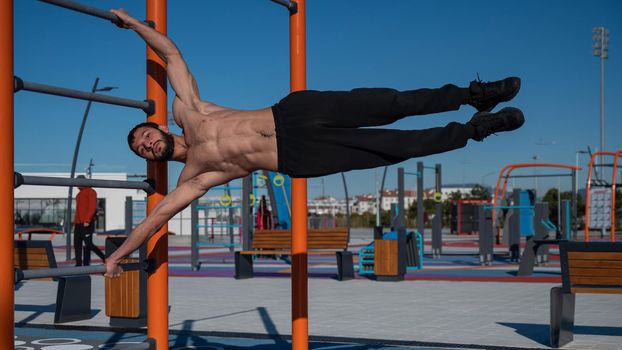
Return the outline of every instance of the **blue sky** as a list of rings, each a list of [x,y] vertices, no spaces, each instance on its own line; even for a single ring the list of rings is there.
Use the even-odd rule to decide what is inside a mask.
[[[449,83],[465,86],[478,75],[484,80],[497,80],[511,75],[522,77],[521,93],[507,105],[522,108],[527,122],[519,131],[488,137],[483,143],[472,142],[460,150],[404,162],[400,165],[413,172],[419,159],[428,165],[443,164],[443,183],[493,183],[504,164],[534,161],[574,164],[577,150],[599,147],[600,60],[592,55],[592,27],[603,26],[610,30],[609,57],[605,64],[606,150],[622,149],[622,5],[620,1],[521,0],[516,1],[314,0],[307,3],[307,89],[338,90],[360,87],[390,87],[398,89],[436,87]],[[289,91],[288,17],[285,9],[267,0],[168,1],[168,35],[177,43],[198,82],[202,98],[229,107],[248,109],[270,106]],[[15,0],[15,74],[25,80],[89,91],[96,77],[100,77],[100,86],[117,86],[108,94],[141,100],[145,98],[145,45],[137,35],[102,20],[32,0]],[[15,95],[15,162],[17,171],[68,171],[79,127],[86,102],[21,91]],[[77,169],[84,170],[91,158],[95,164],[94,171],[124,171],[144,174],[146,164],[126,148],[127,131],[146,117],[142,111],[94,103],[86,126]],[[403,119],[390,127],[401,129],[418,129],[444,125],[452,121],[467,122],[475,111],[467,105],[458,111]],[[351,195],[375,191],[375,169],[346,173]],[[341,177],[334,175],[309,181],[309,197],[324,193],[343,197]],[[82,1],[93,6],[110,8],[123,7],[140,20],[145,18],[144,1]],[[171,163],[169,178],[173,186],[181,166]],[[396,165],[389,170],[388,187],[395,186]],[[558,185],[556,178],[539,182],[540,188]],[[516,180],[516,186],[534,187],[534,180]],[[428,173],[425,186],[432,186],[433,176]],[[559,184],[567,188],[568,180],[560,179]],[[414,177],[405,184],[414,186]],[[588,157],[580,156],[584,166]]]

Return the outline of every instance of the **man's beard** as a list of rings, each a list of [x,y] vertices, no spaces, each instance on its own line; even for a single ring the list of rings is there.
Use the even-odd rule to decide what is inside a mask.
[[[159,131],[163,134],[164,138],[163,141],[165,144],[163,148],[163,151],[161,155],[156,156],[155,161],[167,161],[171,160],[174,150],[174,141],[173,136],[169,134],[162,131]]]

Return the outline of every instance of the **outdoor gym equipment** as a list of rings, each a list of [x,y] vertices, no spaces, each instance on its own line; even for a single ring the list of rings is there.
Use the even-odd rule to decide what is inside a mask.
[[[0,113],[4,116],[0,122],[0,147],[4,155],[1,159],[0,191],[4,194],[0,206],[4,232],[12,232],[14,167],[13,160],[14,141],[13,132],[14,91],[13,52],[13,0],[0,1],[0,51],[6,55],[0,64]],[[292,343],[293,349],[304,349],[308,347],[308,329],[307,268],[306,240],[307,234],[306,179],[293,179],[292,184]],[[148,320],[147,333],[157,344],[158,350],[168,350],[168,286],[167,225],[163,225],[151,238],[147,245],[149,257],[155,259],[156,269],[148,275]],[[305,0],[288,1],[284,0],[272,1],[287,8],[290,21],[290,73],[291,91],[306,90]],[[153,50],[147,48],[147,100],[153,100],[156,107],[148,121],[167,126],[166,95],[166,64]],[[3,285],[0,296],[5,306],[0,313],[0,349],[8,349],[13,346],[14,334],[14,293],[12,285]],[[150,212],[166,194],[168,185],[167,166],[164,162],[147,162],[147,175],[156,181],[155,193],[149,196],[147,208]],[[147,20],[153,22],[153,28],[166,34],[166,0],[147,0]],[[9,277],[13,272],[12,235],[6,236],[0,243],[5,250],[0,256],[0,276]],[[118,22],[103,10],[98,10],[69,1],[51,0],[47,3],[78,11],[85,14]]]
[[[6,54],[0,64],[0,106],[3,116],[0,126],[3,152],[0,181],[0,190],[4,195],[0,203],[4,231],[12,232],[13,205],[14,197],[13,193],[14,185],[74,186],[78,185],[121,188],[135,188],[148,191],[148,211],[153,209],[166,193],[168,185],[166,164],[154,162],[147,163],[147,173],[156,184],[105,183],[100,180],[58,179],[27,177],[14,173],[13,156],[14,145],[13,129],[14,93],[21,90],[50,94],[142,109],[148,116],[150,121],[163,125],[167,125],[166,104],[166,76],[160,73],[166,70],[164,61],[151,49],[147,49],[147,97],[145,101],[139,101],[100,95],[35,83],[27,82],[15,77],[13,63],[13,1],[1,1],[0,10],[0,50]],[[150,342],[157,343],[159,350],[166,350],[168,346],[168,278],[167,235],[168,229],[165,224],[150,240],[148,244],[149,255],[154,261],[154,270],[150,271],[147,284],[149,292],[147,306],[149,318],[148,323],[148,335]],[[13,347],[14,335],[14,288],[5,284],[1,289],[0,298],[5,306],[0,313],[0,348],[8,349]],[[147,0],[147,19],[153,23],[153,27],[161,32],[166,32],[166,2],[162,0]],[[117,17],[107,11],[69,1],[46,1],[44,2],[119,23]],[[0,244],[5,250],[0,256],[4,257],[0,262],[0,275],[7,277],[13,275],[13,246],[12,235],[6,235]],[[139,345],[125,348],[140,349],[154,348],[155,345]],[[23,271],[28,276],[30,272]]]
[[[25,81],[18,77],[14,77],[14,91],[17,92],[22,90],[47,94],[96,102],[140,109],[144,111],[148,115],[153,114],[155,109],[155,103],[151,100],[140,101],[94,93],[64,88],[60,87]]]
[[[442,169],[441,164],[436,163],[434,167],[426,167],[423,162],[417,162],[417,172],[413,174],[417,176],[417,231],[421,233],[425,239],[424,206],[424,200],[423,196],[424,190],[423,185],[425,169],[433,169],[435,174],[435,190],[434,194],[435,206],[434,212],[435,212],[434,218],[432,222],[432,254],[434,258],[438,258],[442,253],[442,178]]]
[[[492,223],[495,223],[496,216],[495,207],[499,206],[505,198],[505,194],[507,189],[507,185],[510,178],[531,178],[554,177],[571,177],[572,195],[571,203],[572,209],[572,216],[576,221],[577,213],[577,195],[576,182],[577,170],[581,170],[581,168],[577,166],[551,163],[522,163],[518,164],[511,164],[504,167],[500,172],[492,200],[493,208],[491,213],[492,217]],[[548,167],[566,169],[570,170],[570,173],[546,174],[510,175],[515,169],[533,168],[534,167]],[[496,234],[496,242],[500,244],[502,235],[501,227],[497,227]],[[576,237],[576,225],[573,221],[574,232],[572,237]]]
[[[40,278],[45,278],[67,276],[89,275],[96,274],[102,274],[106,272],[106,266],[105,264],[98,265],[50,268],[42,269],[22,270],[18,268],[15,269],[15,283],[25,280]],[[148,270],[150,266],[149,262],[141,262],[139,263],[134,263],[120,264],[119,266],[125,271],[133,271]]]
[[[585,241],[590,241],[589,232],[590,228],[602,230],[603,236],[606,229],[610,229],[610,238],[613,243],[617,239],[615,238],[616,220],[616,201],[617,171],[622,165],[618,165],[618,160],[622,155],[622,150],[615,152],[595,152],[590,159],[586,193],[586,203],[584,233]],[[593,175],[593,169],[597,166],[601,168],[608,167],[613,167],[611,182],[608,182],[602,179],[595,179]],[[609,164],[595,164],[595,159],[599,156],[609,156],[613,157],[613,162]]]

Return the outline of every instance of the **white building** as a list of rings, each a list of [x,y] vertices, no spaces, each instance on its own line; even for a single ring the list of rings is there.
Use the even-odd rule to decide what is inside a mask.
[[[352,208],[351,212],[354,214],[358,214],[360,215],[364,213],[370,213],[375,214],[377,210],[376,198],[371,194],[366,194],[364,195],[359,195],[355,196],[352,204]]]
[[[321,196],[308,201],[307,207],[310,214],[323,215],[328,215],[345,214],[346,210],[345,201],[338,201],[335,197],[329,196]]]
[[[388,212],[391,208],[391,204],[398,204],[398,190],[384,190],[382,198],[381,209]],[[406,190],[404,193],[404,209],[408,209],[412,204],[412,203],[416,201],[416,191],[410,191]]]
[[[68,187],[62,186],[44,186],[22,185],[14,190],[15,204],[15,226],[35,226],[62,227],[65,221],[66,205],[68,194]],[[96,232],[125,229],[125,205],[126,197],[131,197],[134,202],[134,224],[140,222],[144,216],[144,204],[146,200],[146,194],[143,190],[123,189],[95,188],[98,198],[98,216],[96,224]],[[190,209],[186,208],[169,221],[169,231],[179,234],[190,235]],[[93,173],[91,178],[104,180],[131,181],[135,179],[128,179],[127,173]],[[26,176],[35,176],[69,178],[69,173],[49,172],[51,173],[20,173]],[[73,187],[73,199],[80,189]],[[75,202],[72,207],[75,211]]]
[[[441,191],[442,197],[441,195],[441,200],[447,200],[451,194],[457,192],[461,193],[462,198],[467,198],[470,196],[473,189],[478,184],[448,184],[442,186]],[[435,188],[429,188],[424,191],[424,199],[434,199]]]

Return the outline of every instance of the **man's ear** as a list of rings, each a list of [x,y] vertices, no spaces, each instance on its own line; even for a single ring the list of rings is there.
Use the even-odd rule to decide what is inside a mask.
[[[158,125],[158,129],[162,131],[167,134],[171,133],[170,132],[170,128],[169,130],[168,126],[162,125]]]

